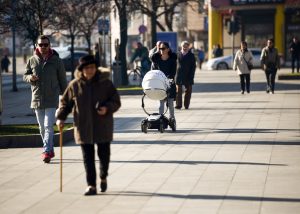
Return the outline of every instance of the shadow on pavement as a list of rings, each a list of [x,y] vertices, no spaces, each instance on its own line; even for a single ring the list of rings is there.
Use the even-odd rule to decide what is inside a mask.
[[[208,164],[212,164],[223,165],[221,164],[228,165],[232,164],[235,165],[251,165],[270,166],[288,166],[285,164],[275,164],[265,163],[247,162],[237,162],[219,161],[188,161],[164,160],[137,160],[133,161],[121,160],[113,160],[110,162],[115,163],[150,163],[157,164],[155,163],[164,164],[184,164],[189,165]]]
[[[214,83],[198,83],[194,84],[193,89],[193,93],[197,93],[218,92],[239,92],[240,90],[240,84],[239,82],[233,83],[228,82],[226,83],[222,83],[216,82]],[[275,84],[275,93],[277,92],[276,91],[285,90],[300,90],[300,86],[299,82],[287,84],[285,83],[276,82]],[[265,91],[266,89],[266,83],[258,82],[252,82],[250,86],[250,90],[253,91]]]
[[[231,145],[300,145],[300,142],[294,141],[280,141],[276,142],[272,141],[226,141],[167,141],[169,140],[165,141],[161,140],[163,141],[113,141],[112,144],[134,144],[147,145],[151,144],[158,145],[204,145],[224,145],[222,144]]]
[[[109,162],[114,163],[130,163],[137,164],[135,163],[144,164],[148,163],[155,164],[181,164],[190,165],[207,164],[226,165],[248,165],[267,166],[288,166],[285,164],[272,164],[268,163],[250,162],[238,162],[218,161],[188,161],[182,160],[184,161],[177,160],[179,161],[173,160],[112,160]],[[83,159],[63,159],[63,163],[83,163]],[[59,159],[52,159],[50,163],[51,164],[60,164]],[[100,160],[96,160],[97,163]]]
[[[130,196],[137,197],[135,196],[156,197],[166,197],[184,199],[206,200],[226,200],[247,201],[254,201],[273,202],[289,202],[298,203],[300,202],[300,198],[296,198],[270,197],[247,196],[239,196],[231,195],[233,196],[227,195],[198,195],[194,194],[184,195],[177,194],[159,193],[147,192],[127,191],[123,191],[125,192],[108,193],[104,194],[110,196],[108,195],[114,196],[112,195],[125,196]]]

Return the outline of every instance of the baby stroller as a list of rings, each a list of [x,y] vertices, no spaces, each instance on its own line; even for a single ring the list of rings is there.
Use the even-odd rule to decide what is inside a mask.
[[[141,123],[141,128],[142,132],[147,133],[148,128],[149,129],[156,129],[163,133],[165,129],[167,129],[169,125],[170,127],[175,133],[176,129],[176,121],[174,120],[169,120],[165,115],[165,114],[168,110],[168,103],[166,109],[164,113],[163,114],[155,113],[151,114],[147,112],[145,108],[144,101],[145,96],[153,100],[158,100],[158,101],[166,99],[168,97],[170,85],[170,80],[166,77],[162,71],[158,70],[152,70],[148,72],[147,72],[143,79],[142,83],[142,87],[144,92],[142,99],[142,107],[144,111],[148,116],[148,117],[142,120]]]

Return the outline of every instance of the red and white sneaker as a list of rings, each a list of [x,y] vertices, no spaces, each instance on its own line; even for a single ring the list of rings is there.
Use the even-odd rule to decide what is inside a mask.
[[[50,157],[50,158],[54,158],[55,156],[55,155],[54,151],[52,151],[48,153]]]
[[[50,163],[51,158],[49,154],[50,153],[44,152],[42,154],[42,159],[44,162],[45,163]]]

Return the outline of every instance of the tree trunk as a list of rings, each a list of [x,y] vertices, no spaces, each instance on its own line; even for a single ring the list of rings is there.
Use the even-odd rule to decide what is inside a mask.
[[[127,65],[126,50],[128,35],[127,30],[127,26],[128,22],[127,17],[126,8],[123,8],[123,9],[119,11],[120,29],[120,39],[121,37],[119,54],[120,52],[121,69],[121,73],[122,85],[128,85]]]
[[[172,26],[173,22],[173,17],[174,13],[172,12],[168,12],[170,13],[166,13],[165,16],[165,22],[168,28],[169,29],[167,30],[172,32],[173,30],[173,24]]]
[[[40,35],[43,35],[43,28],[42,24],[43,20],[42,19],[41,10],[40,1],[39,0],[37,1],[38,13],[38,17],[39,27]]]
[[[92,52],[91,43],[91,34],[86,34],[86,39],[88,46],[88,50],[89,54],[90,54],[94,53]]]
[[[75,69],[74,60],[74,47],[75,35],[71,34],[71,47],[70,51],[71,55],[71,78],[74,79],[74,73]]]
[[[151,44],[153,48],[155,46],[157,41],[157,37],[156,32],[157,34],[156,27],[156,23],[157,17],[156,13],[157,9],[156,0],[151,0],[152,7],[151,22],[151,38],[152,36]]]

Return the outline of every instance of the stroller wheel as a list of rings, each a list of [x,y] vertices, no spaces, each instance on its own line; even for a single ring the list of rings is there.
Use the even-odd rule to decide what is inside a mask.
[[[170,126],[173,132],[176,132],[176,122],[175,118],[170,118],[169,122],[169,126]]]
[[[147,133],[148,126],[146,121],[144,119],[141,124],[141,131],[145,133]]]

